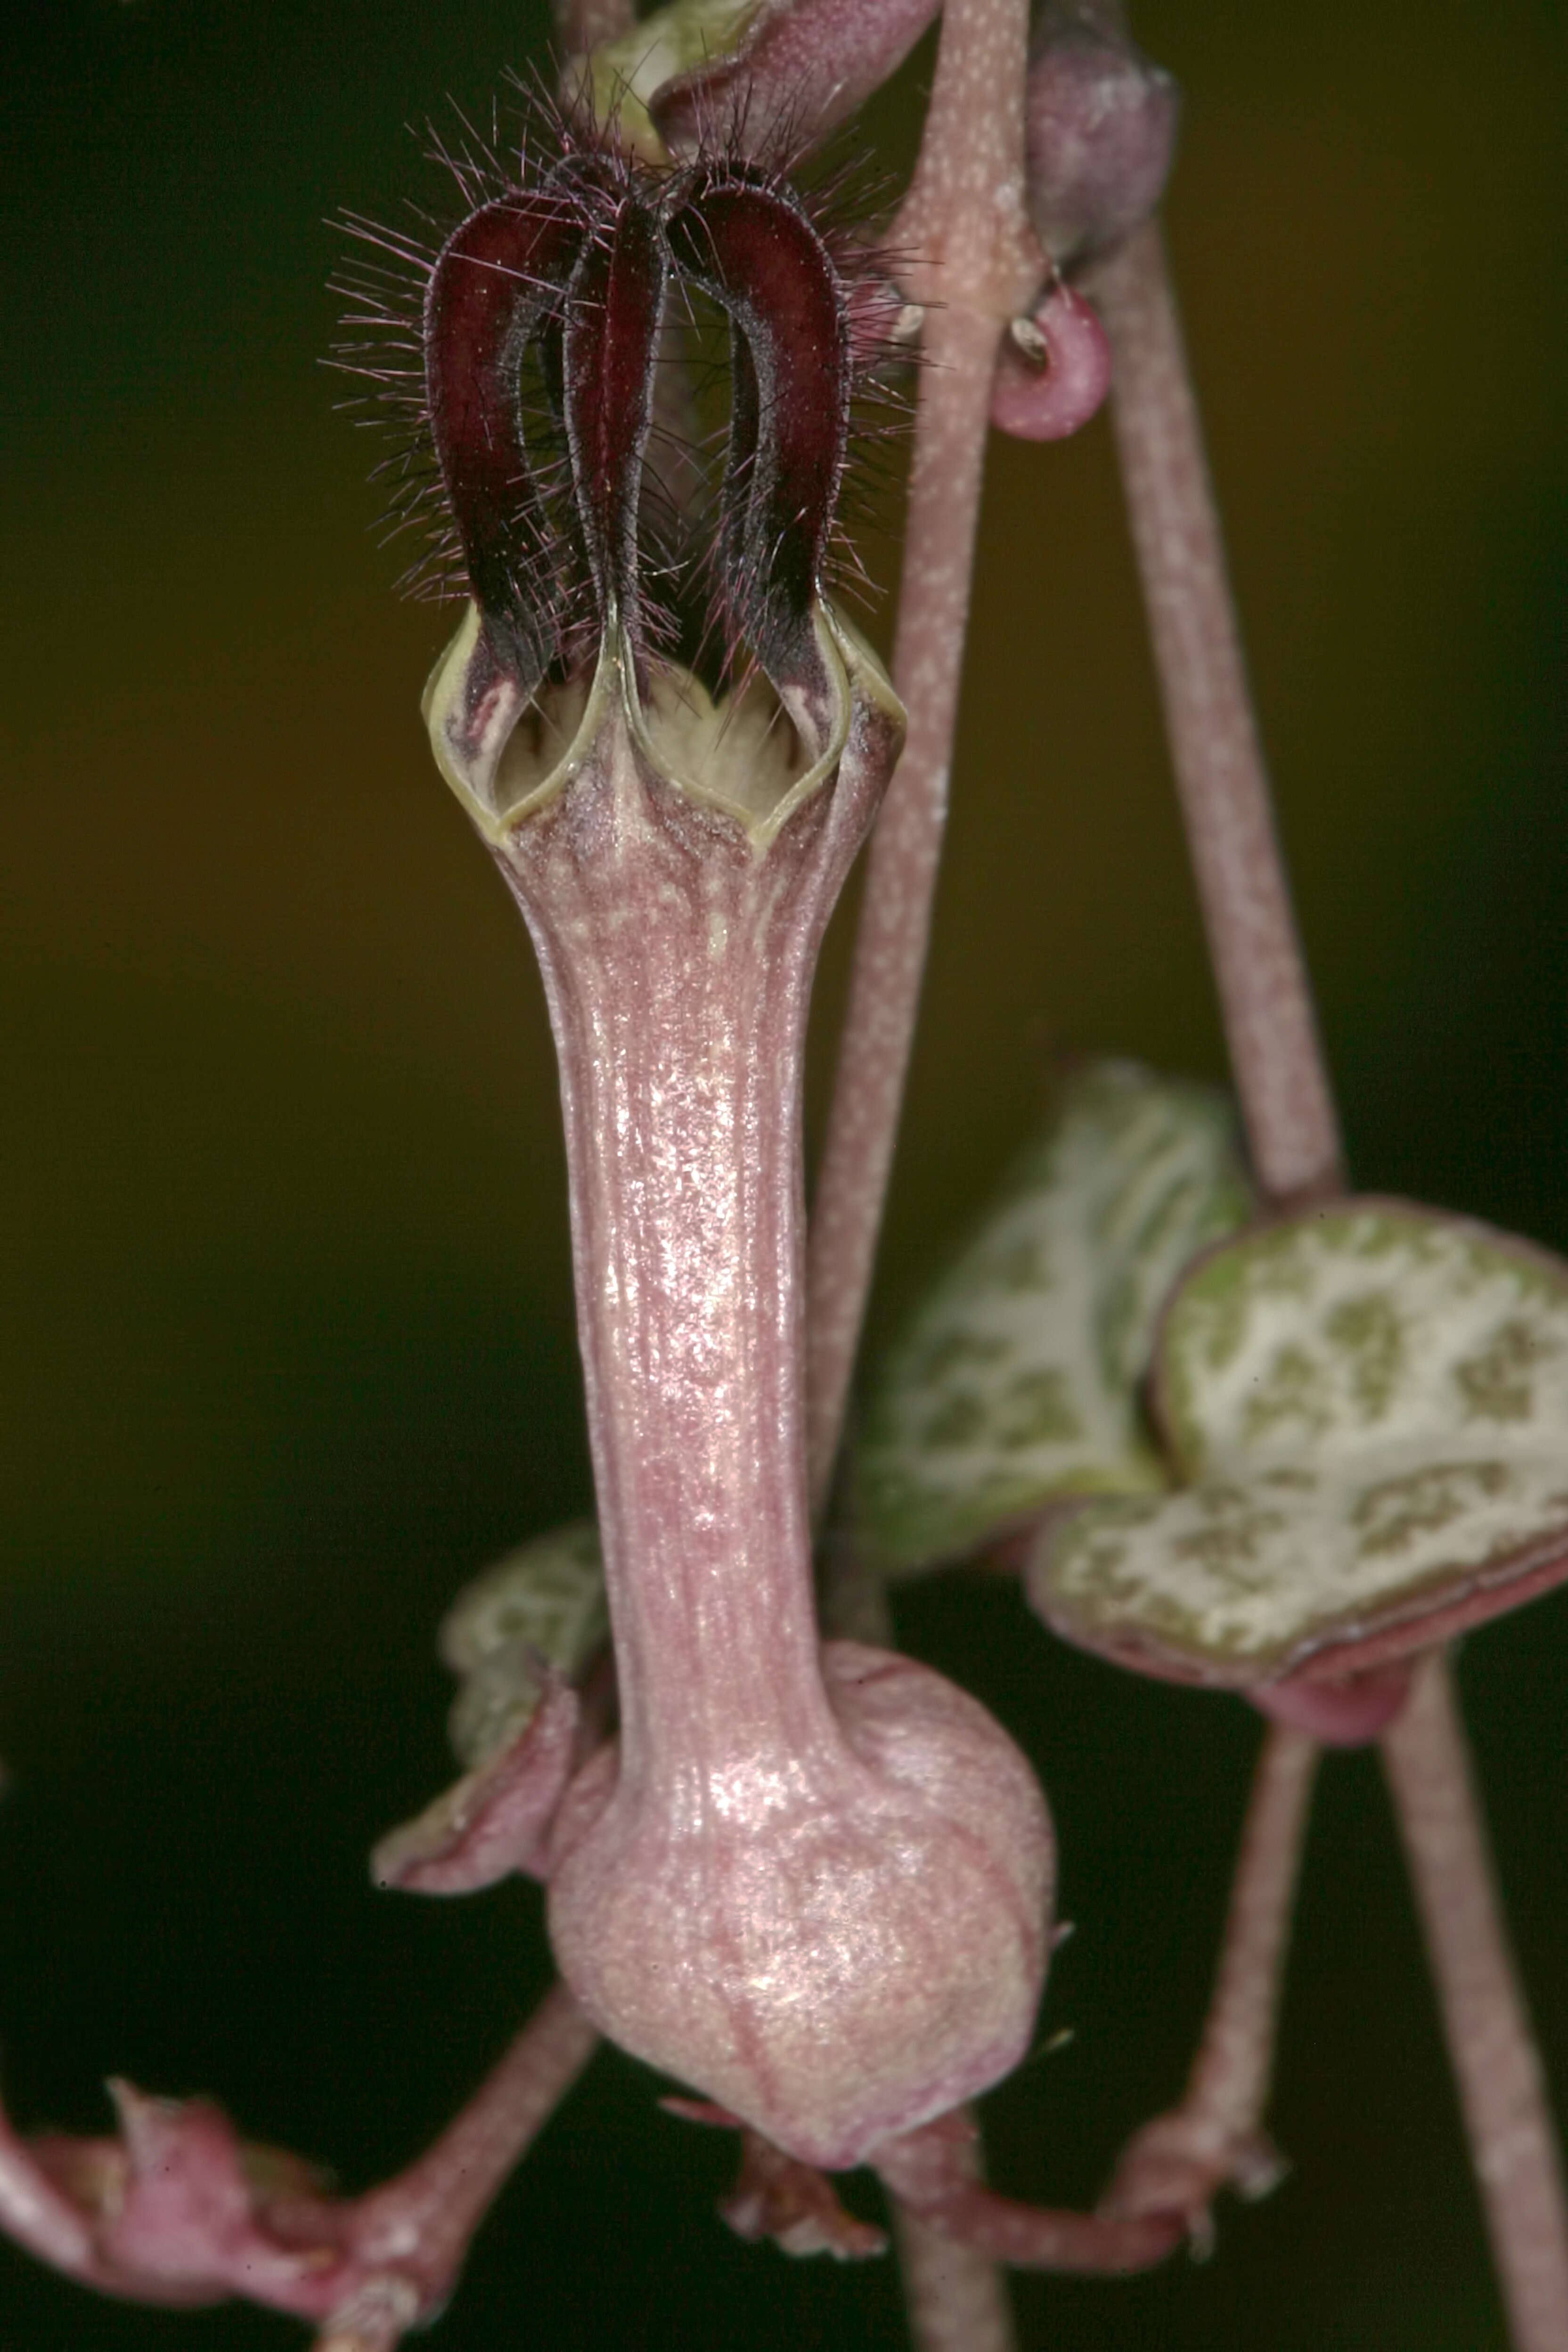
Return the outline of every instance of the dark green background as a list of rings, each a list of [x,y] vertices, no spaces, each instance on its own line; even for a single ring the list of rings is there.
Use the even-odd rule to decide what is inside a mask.
[[[445,617],[394,602],[361,440],[332,412],[330,212],[439,194],[403,127],[542,55],[542,16],[464,0],[13,0],[0,41],[5,171],[0,405],[4,516],[0,1742],[16,1780],[0,1817],[0,2015],[6,2091],[23,2122],[99,2127],[103,2074],[222,2096],[250,2130],[330,2158],[358,2186],[418,2148],[544,1981],[538,1893],[521,1885],[450,1906],[372,1895],[365,1849],[447,1773],[431,1629],[451,1589],[498,1548],[585,1503],[552,1066],[526,940],[424,747],[415,704]],[[1323,0],[1289,8],[1148,0],[1143,37],[1189,91],[1171,224],[1300,907],[1361,1180],[1467,1207],[1568,1246],[1568,818],[1563,769],[1563,20],[1531,0]],[[995,450],[940,928],[879,1308],[884,1318],[1029,1124],[1053,1047],[1113,1048],[1215,1074],[1222,1055],[1169,788],[1103,423],[1069,446]],[[1131,2284],[1026,2282],[1019,2299],[1036,2345],[1480,2352],[1503,2337],[1374,1765],[1331,1762],[1310,1852],[1275,2119],[1299,2170],[1267,2209],[1224,2212],[1218,2259]],[[1047,2023],[1077,2035],[994,2101],[996,2175],[1024,2193],[1088,2199],[1129,2126],[1175,2091],[1200,2011],[1255,1731],[1242,1707],[1139,1685],[1052,1646],[1005,1590],[946,1584],[910,1596],[904,1635],[981,1689],[1038,1759],[1059,1819],[1072,1942],[1053,1974]],[[900,2341],[893,2278],[739,2248],[710,2216],[730,2149],[656,2113],[649,2077],[605,2055],[503,2201],[439,2340],[455,2352],[548,2344],[840,2347]],[[1475,1639],[1462,1668],[1519,1942],[1560,2091],[1568,2094],[1566,1595]],[[0,2253],[4,2352],[285,2345],[289,2324],[237,2309],[190,2319],[100,2304]],[[907,152],[911,112],[895,97],[875,110],[889,155]]]

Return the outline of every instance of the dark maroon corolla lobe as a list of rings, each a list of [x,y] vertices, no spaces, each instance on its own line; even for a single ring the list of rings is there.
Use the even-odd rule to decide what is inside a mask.
[[[426,301],[425,337],[427,396],[435,448],[475,599],[483,616],[492,653],[525,694],[532,691],[556,653],[557,600],[550,594],[552,530],[534,475],[526,434],[521,386],[524,358],[547,319],[557,312],[582,248],[585,226],[583,204],[569,192],[548,186],[500,197],[470,215],[447,241],[432,271]]]
[[[730,168],[699,173],[667,230],[675,266],[726,310],[731,323],[731,419],[719,559],[727,619],[752,645],[765,669],[779,679],[798,667],[810,639],[810,613],[826,562],[847,445],[852,375],[847,303],[826,247],[793,194]]]
[[[587,560],[602,619],[614,611],[628,632],[636,620],[638,499],[644,456],[651,420],[665,299],[666,255],[658,223],[642,203],[628,194],[617,205],[608,233],[595,235],[583,253],[568,292],[563,346],[564,407],[567,440]]]

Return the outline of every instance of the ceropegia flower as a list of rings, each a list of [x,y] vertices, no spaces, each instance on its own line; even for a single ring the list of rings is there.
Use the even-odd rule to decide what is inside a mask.
[[[848,1643],[820,1648],[813,1604],[801,1408],[801,1065],[813,965],[833,903],[899,754],[903,716],[882,669],[824,593],[855,390],[851,303],[832,256],[796,196],[765,168],[729,159],[654,173],[620,152],[577,150],[538,180],[489,197],[449,238],[429,274],[424,325],[432,435],[471,593],[468,613],[426,696],[435,756],[494,856],[537,944],[561,1062],[581,1333],[618,1690],[619,1738],[580,1764],[574,1695],[557,1678],[518,1739],[481,1762],[447,1811],[382,1853],[401,1884],[450,1888],[522,1865],[549,1878],[551,1933],[566,1982],[602,2030],[808,2163],[841,2167],[1005,2074],[1027,2046],[1046,1960],[1052,1843],[1043,1802],[1025,1760],[980,1706],[923,1666]],[[650,516],[672,322],[709,309],[728,325],[728,421],[722,476],[710,499]]]

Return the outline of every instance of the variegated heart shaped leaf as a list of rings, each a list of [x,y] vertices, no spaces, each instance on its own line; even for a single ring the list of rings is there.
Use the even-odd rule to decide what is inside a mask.
[[[1302,1670],[1315,1676],[1355,1674],[1512,1606],[1568,1574],[1568,1264],[1488,1227],[1396,1201],[1363,1199],[1306,1213],[1222,1244],[1194,1267],[1176,1290],[1158,1336],[1153,1400],[1184,1492],[1091,1505],[1043,1534],[1027,1578],[1034,1605],[1066,1637],[1152,1672],[1238,1687]]]
[[[1250,1202],[1226,1103],[1210,1089],[1163,1078],[1129,1061],[1090,1065],[1066,1086],[1050,1128],[1021,1157],[970,1241],[888,1354],[872,1388],[853,1466],[858,1534],[873,1563],[887,1575],[908,1574],[970,1551],[1066,1496],[1161,1490],[1168,1475],[1144,1428],[1138,1391],[1150,1365],[1158,1311],[1179,1273],[1202,1248],[1244,1223]]]
[[[448,1720],[452,1745],[463,1764],[475,1769],[517,1737],[535,1714],[544,1685],[544,1667],[552,1665],[570,1681],[610,1634],[597,1525],[587,1518],[567,1523],[509,1552],[466,1588],[443,1621],[438,1639],[442,1660],[462,1681]]]

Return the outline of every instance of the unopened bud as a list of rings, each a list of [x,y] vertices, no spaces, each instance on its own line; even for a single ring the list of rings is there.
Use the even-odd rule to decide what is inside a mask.
[[[1118,26],[1112,11],[1089,0],[1048,0],[1037,28],[1026,95],[1027,199],[1033,225],[1058,266],[1082,259],[1122,238],[1152,215],[1161,200],[1172,163],[1180,106],[1180,91],[1173,77],[1151,62]]]

